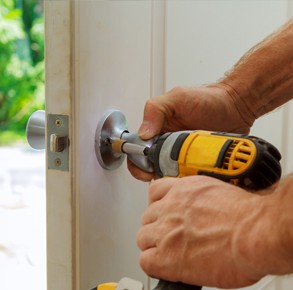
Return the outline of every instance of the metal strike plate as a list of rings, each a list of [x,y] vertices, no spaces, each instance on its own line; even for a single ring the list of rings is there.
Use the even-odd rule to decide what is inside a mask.
[[[48,169],[51,169],[63,171],[69,171],[69,138],[68,140],[69,132],[69,127],[68,116],[64,115],[48,114],[47,119],[47,157]]]

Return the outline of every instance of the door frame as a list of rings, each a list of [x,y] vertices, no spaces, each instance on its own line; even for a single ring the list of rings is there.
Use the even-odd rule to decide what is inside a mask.
[[[69,290],[76,289],[76,281],[78,272],[75,270],[78,264],[76,260],[77,255],[76,238],[77,232],[75,228],[76,224],[75,213],[76,206],[75,193],[75,182],[73,178],[75,169],[74,148],[75,144],[74,135],[74,85],[73,72],[74,46],[72,30],[73,26],[72,23],[73,19],[72,14],[74,10],[74,1],[68,0],[58,1],[48,0],[43,2],[45,3],[45,50],[46,56],[45,60],[46,76],[45,90],[46,98],[46,119],[49,114],[54,114],[67,115],[69,118],[69,171],[62,171],[46,168],[46,172],[47,232],[47,285],[48,289],[58,289]]]

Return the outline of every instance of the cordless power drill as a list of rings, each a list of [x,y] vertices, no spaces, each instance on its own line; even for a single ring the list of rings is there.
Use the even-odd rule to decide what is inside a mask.
[[[252,191],[263,189],[270,186],[280,179],[281,175],[281,168],[280,163],[281,155],[277,149],[270,143],[262,139],[252,136],[219,132],[211,132],[199,130],[197,131],[185,131],[166,133],[155,139],[154,143],[150,146],[144,146],[131,143],[122,139],[111,141],[113,151],[120,153],[125,153],[130,156],[135,155],[143,155],[150,161],[153,166],[153,171],[160,177],[181,177],[195,175],[204,175],[216,178]],[[201,286],[190,285],[160,280],[154,290],[190,290],[201,289]],[[142,169],[145,169],[139,162],[138,166]]]
[[[256,190],[263,189],[271,185],[280,179],[281,175],[281,168],[280,163],[281,155],[277,149],[270,143],[262,139],[255,137],[246,135],[217,132],[212,132],[199,130],[197,131],[182,131],[162,134],[164,135],[155,138],[151,146],[144,146],[132,143],[123,139],[123,133],[121,139],[112,141],[112,148],[114,152],[126,153],[130,156],[137,155],[143,155],[152,165],[153,171],[160,177],[181,177],[193,175],[204,175],[213,177],[236,185],[249,190]],[[146,169],[140,162],[138,165],[142,170]]]
[[[270,186],[280,179],[281,175],[281,169],[280,162],[281,156],[278,150],[270,143],[262,139],[252,136],[219,132],[212,132],[199,130],[195,131],[183,131],[167,133],[152,139],[151,143],[145,142],[138,137],[137,133],[131,134],[126,130],[117,138],[108,137],[104,139],[100,137],[100,157],[103,152],[107,152],[105,160],[109,157],[114,158],[121,156],[125,153],[135,164],[143,170],[150,172],[155,172],[158,177],[181,177],[195,175],[205,175],[219,179],[252,191],[263,189]],[[190,290],[201,289],[201,286],[190,285],[160,280],[154,290]],[[104,166],[104,161],[99,157],[100,163]],[[106,129],[106,136],[109,132]]]

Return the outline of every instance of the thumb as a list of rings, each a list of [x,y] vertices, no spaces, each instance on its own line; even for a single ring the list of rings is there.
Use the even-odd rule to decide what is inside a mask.
[[[164,123],[165,117],[164,113],[157,107],[155,103],[153,103],[151,99],[145,105],[143,121],[138,131],[138,134],[141,139],[147,140],[152,138],[155,136],[160,134]]]

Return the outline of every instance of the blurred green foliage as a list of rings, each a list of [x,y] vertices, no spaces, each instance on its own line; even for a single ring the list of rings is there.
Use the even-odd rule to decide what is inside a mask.
[[[44,109],[44,104],[45,100],[44,93],[44,26],[43,1],[35,0],[0,0],[0,139],[10,131],[16,132],[16,135],[20,135],[25,131],[26,123],[32,112],[38,109]]]

